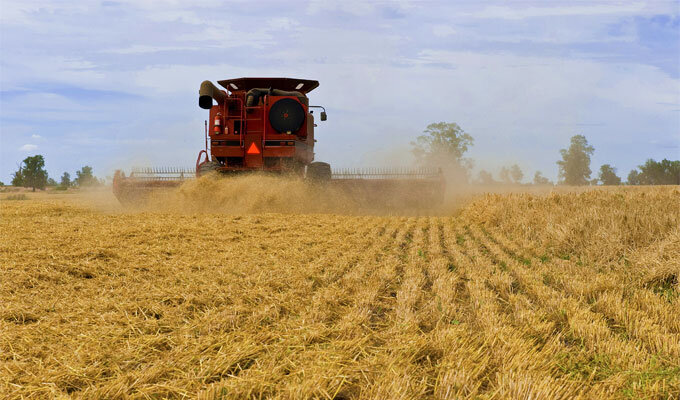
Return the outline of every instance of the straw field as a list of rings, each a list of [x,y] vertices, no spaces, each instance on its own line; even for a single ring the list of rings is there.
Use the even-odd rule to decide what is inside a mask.
[[[0,398],[177,398],[228,399],[255,398],[400,399],[517,398],[522,399],[679,398],[680,390],[680,191],[677,186],[533,194],[482,195],[456,212],[428,216],[278,213],[217,213],[206,210],[124,210],[90,204],[82,195],[27,194],[27,198],[12,200],[0,193]]]

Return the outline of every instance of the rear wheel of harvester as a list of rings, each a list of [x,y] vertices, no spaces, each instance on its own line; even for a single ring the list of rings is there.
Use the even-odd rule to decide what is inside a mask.
[[[313,162],[307,166],[306,179],[311,182],[318,183],[325,183],[331,180],[332,174],[330,164],[322,162]]]
[[[208,174],[215,171],[220,167],[220,163],[215,161],[211,161],[200,164],[198,168],[198,176],[200,177]]]

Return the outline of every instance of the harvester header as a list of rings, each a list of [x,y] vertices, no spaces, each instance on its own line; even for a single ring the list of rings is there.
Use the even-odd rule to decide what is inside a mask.
[[[199,107],[208,111],[208,119],[204,125],[205,148],[199,151],[195,167],[195,177],[212,172],[227,174],[261,171],[280,174],[295,175],[310,181],[349,186],[354,190],[363,185],[374,185],[378,181],[372,173],[362,174],[356,170],[351,174],[342,173],[334,177],[329,164],[314,161],[315,127],[314,109],[320,109],[320,120],[324,122],[327,118],[325,107],[317,105],[310,105],[308,94],[319,86],[319,82],[314,80],[287,78],[238,78],[217,81],[222,90],[206,79],[200,84],[198,102]],[[157,187],[171,187],[189,178],[185,171],[168,175],[164,169],[136,169],[127,178],[122,171],[116,171],[113,184],[114,193],[121,202],[128,203],[139,199],[138,193],[145,193]],[[410,171],[390,174],[379,187],[391,186],[390,182],[399,181],[400,188],[412,181],[414,187],[423,188],[422,196],[427,197],[433,194],[438,198],[443,191],[443,180],[440,172]]]

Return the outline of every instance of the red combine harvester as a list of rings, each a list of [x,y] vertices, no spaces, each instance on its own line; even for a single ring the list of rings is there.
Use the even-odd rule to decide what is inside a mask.
[[[195,170],[176,168],[134,168],[128,177],[120,169],[114,173],[113,192],[122,204],[134,203],[143,198],[152,190],[177,186],[185,180],[212,172],[227,174],[236,174],[256,171],[295,175],[313,182],[336,185],[358,196],[371,197],[369,193],[379,193],[383,196],[388,196],[404,189],[429,203],[438,201],[443,196],[444,182],[441,171],[429,169],[372,169],[368,170],[346,169],[333,172],[329,164],[321,162],[314,162],[315,126],[313,108],[321,109],[320,120],[325,121],[327,117],[324,107],[309,105],[307,94],[319,86],[319,81],[287,78],[240,78],[217,81],[225,90],[221,90],[208,81],[202,82],[199,91],[199,107],[209,110],[209,119],[205,125],[205,148],[198,153]]]

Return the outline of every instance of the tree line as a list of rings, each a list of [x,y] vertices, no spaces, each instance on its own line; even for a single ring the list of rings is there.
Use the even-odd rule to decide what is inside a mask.
[[[455,123],[438,122],[428,125],[424,132],[412,142],[412,152],[420,165],[441,167],[447,170],[461,171],[469,182],[474,161],[463,156],[474,143],[474,138]],[[571,137],[569,146],[559,151],[561,159],[557,161],[559,179],[558,184],[578,186],[587,185],[622,185],[622,180],[617,174],[617,169],[610,164],[601,165],[596,177],[592,178],[591,157],[595,150],[582,134]],[[627,177],[627,185],[680,185],[680,160],[673,161],[665,159],[659,162],[649,158],[645,163],[630,171]],[[502,167],[499,174],[499,180],[494,179],[493,175],[484,169],[479,172],[477,178],[471,181],[480,184],[521,184],[525,175],[516,163],[508,167]],[[536,171],[533,177],[533,185],[553,185],[540,171]]]
[[[596,178],[590,179],[592,172],[590,168],[590,157],[594,152],[594,147],[588,143],[584,135],[575,135],[571,139],[569,148],[560,150],[562,160],[558,161],[560,183],[571,185],[621,185],[623,180],[616,174],[616,168],[609,164],[602,165]],[[627,178],[627,185],[680,185],[680,160],[673,161],[665,159],[659,162],[649,158],[645,163],[630,171]]]
[[[58,189],[65,190],[70,187],[79,187],[96,186],[103,183],[93,175],[93,169],[89,166],[85,166],[76,172],[76,176],[72,181],[71,176],[68,172],[64,172],[60,179],[59,183],[49,176],[45,168],[45,161],[43,155],[35,155],[24,159],[18,166],[18,170],[13,173],[11,183],[12,186],[30,188],[34,191],[38,189],[42,190],[49,186],[57,187]]]
[[[474,138],[455,123],[438,122],[428,125],[423,133],[412,142],[412,152],[421,165],[441,167],[448,171],[461,171],[466,181],[470,181],[470,173],[474,165],[473,159],[463,157],[474,143]],[[617,169],[608,163],[600,166],[597,177],[591,179],[592,171],[590,167],[591,157],[595,150],[583,134],[571,137],[569,147],[559,150],[561,159],[557,161],[559,179],[558,184],[578,186],[585,185],[621,185],[623,180],[617,175]],[[64,172],[59,183],[49,177],[45,167],[45,160],[41,154],[24,159],[13,174],[11,184],[15,186],[35,189],[43,189],[47,186],[54,186],[63,190],[74,186],[79,187],[100,185],[104,183],[94,176],[92,167],[86,165],[80,169],[73,180],[68,172]],[[630,171],[627,177],[627,185],[680,185],[680,160],[673,161],[665,159],[659,162],[649,158],[645,163]],[[473,182],[486,185],[499,183],[510,184],[521,184],[525,175],[516,163],[508,167],[501,167],[498,182],[487,170],[481,170]],[[553,185],[551,181],[542,175],[541,171],[536,171],[533,177],[533,185]]]

